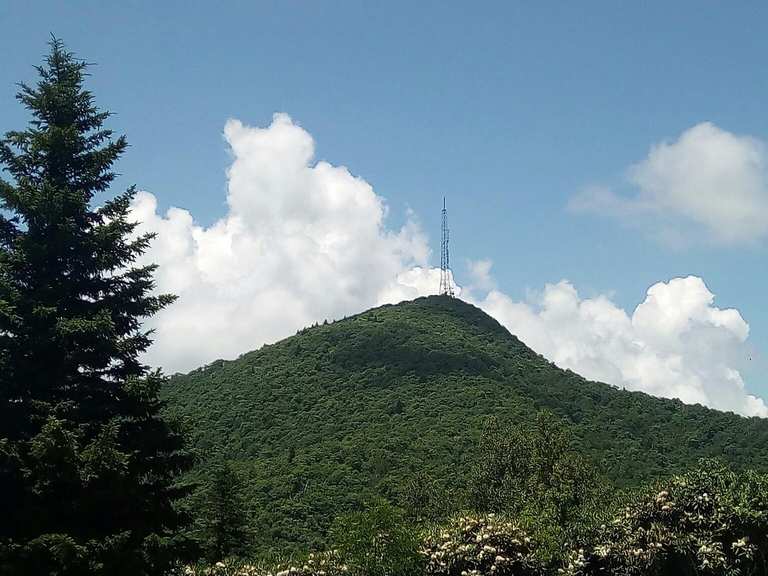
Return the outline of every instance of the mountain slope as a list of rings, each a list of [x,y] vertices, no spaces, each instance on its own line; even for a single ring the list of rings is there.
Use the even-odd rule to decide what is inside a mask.
[[[185,375],[173,376],[164,393],[170,409],[190,419],[196,443],[203,453],[217,449],[241,463],[255,517],[257,545],[266,548],[319,545],[330,520],[341,511],[380,494],[395,500],[415,473],[426,473],[450,489],[459,488],[471,464],[472,450],[488,415],[504,420],[530,419],[538,410],[548,409],[571,422],[580,448],[619,486],[634,485],[681,469],[704,456],[721,456],[736,465],[768,470],[768,421],[741,417],[590,382],[569,371],[561,370],[532,351],[488,315],[459,299],[430,297],[375,309],[335,323],[305,329],[292,337],[229,362],[219,361]]]

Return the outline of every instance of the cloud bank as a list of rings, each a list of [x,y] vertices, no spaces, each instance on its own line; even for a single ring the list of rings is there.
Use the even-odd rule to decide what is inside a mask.
[[[548,285],[528,302],[518,302],[494,289],[476,303],[532,348],[563,368],[569,368],[585,377],[658,396],[678,398],[687,403],[697,403],[752,416],[768,416],[768,408],[762,400],[748,393],[738,368],[746,359],[749,327],[737,310],[716,308],[713,304],[714,296],[699,277],[691,276],[658,283],[649,288],[644,301],[629,315],[605,296],[583,299],[568,281]]]
[[[768,157],[765,144],[757,139],[728,132],[710,123],[702,123],[684,131],[675,142],[662,142],[653,146],[646,158],[628,170],[627,179],[633,193],[620,194],[610,187],[594,186],[574,197],[568,206],[575,211],[594,213],[618,219],[628,224],[641,226],[654,236],[668,242],[683,244],[698,241],[730,245],[752,243],[768,237]]]
[[[267,128],[248,126],[234,119],[227,122],[223,133],[233,156],[228,172],[227,213],[209,227],[199,225],[188,211],[176,207],[159,214],[156,198],[146,191],[138,194],[132,206],[133,217],[141,223],[137,233],[154,232],[158,235],[144,259],[159,264],[157,290],[179,294],[179,300],[148,322],[155,331],[155,341],[144,360],[169,372],[190,370],[218,358],[230,358],[293,334],[296,330],[324,319],[337,319],[383,303],[392,303],[437,292],[440,270],[428,266],[430,251],[426,238],[412,214],[399,230],[386,226],[386,205],[366,181],[351,174],[346,168],[315,160],[313,137],[284,114],[277,114]],[[462,297],[482,307],[534,349],[562,367],[619,386],[747,414],[768,416],[764,402],[746,393],[738,368],[745,354],[749,327],[737,311],[716,309],[713,296],[699,277],[678,278],[651,287],[644,301],[629,315],[604,296],[584,300],[567,281],[545,287],[542,293],[525,302],[515,301],[496,288],[489,259],[468,262],[469,282]]]

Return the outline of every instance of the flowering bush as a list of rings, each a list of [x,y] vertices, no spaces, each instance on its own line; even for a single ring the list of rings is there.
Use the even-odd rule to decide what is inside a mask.
[[[253,564],[236,561],[219,561],[212,565],[200,566],[186,566],[175,574],[178,576],[267,576],[268,572],[263,567]]]
[[[493,514],[456,517],[446,525],[435,530],[426,540],[422,553],[427,559],[425,574],[439,576],[523,576],[544,574],[542,564],[535,554],[535,544],[527,534],[514,523]]]
[[[300,565],[279,566],[274,570],[270,572],[267,576],[343,576],[349,573],[349,569],[341,560],[337,551],[333,551],[314,554],[309,554],[308,558]]]
[[[341,561],[336,551],[309,554],[302,562],[289,563],[272,567],[266,567],[262,565],[233,561],[220,561],[210,566],[197,568],[190,566],[184,568],[179,576],[343,576],[348,575],[349,570]]]
[[[652,492],[634,500],[608,525],[602,526],[596,544],[586,550],[582,549],[572,553],[563,572],[573,575],[614,574],[630,575],[663,574],[675,575],[700,574],[736,575],[765,574],[768,570],[765,559],[768,552],[768,478],[751,472],[739,474],[730,471],[713,462],[703,462],[697,470],[674,478],[664,486],[659,486]]]

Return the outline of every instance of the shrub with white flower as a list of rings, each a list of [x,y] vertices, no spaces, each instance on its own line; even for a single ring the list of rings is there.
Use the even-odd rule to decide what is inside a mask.
[[[295,561],[280,565],[269,567],[259,564],[255,564],[233,560],[227,561],[220,561],[210,566],[200,567],[186,566],[179,576],[349,576],[349,569],[340,559],[338,552],[334,550],[329,552],[311,553],[302,561]]]
[[[607,525],[601,527],[596,542],[590,548],[572,552],[562,572],[574,576],[588,576],[600,574],[621,574],[626,576],[654,574],[703,574],[737,576],[768,573],[768,477],[751,472],[741,473],[733,472],[715,462],[705,461],[695,470],[677,477],[632,501]]]
[[[439,576],[532,576],[544,573],[541,561],[535,555],[536,545],[524,530],[515,523],[501,516],[487,515],[463,515],[455,517],[446,525],[437,528],[427,538],[421,552],[427,559],[425,574]]]
[[[267,576],[269,572],[264,566],[233,560],[228,560],[224,561],[219,561],[211,565],[185,566],[179,573],[173,573],[179,576]]]
[[[303,562],[281,566],[280,565],[265,576],[348,576],[349,572],[348,566],[344,564],[336,550],[317,553],[311,553]]]

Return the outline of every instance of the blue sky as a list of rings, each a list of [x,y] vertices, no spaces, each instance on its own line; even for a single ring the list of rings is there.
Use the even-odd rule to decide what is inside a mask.
[[[764,32],[768,9],[764,3],[665,2],[641,3],[593,2],[578,3],[338,2],[8,2],[0,3],[0,32],[5,48],[0,64],[0,131],[22,127],[27,117],[14,100],[15,82],[34,79],[31,65],[39,63],[52,32],[80,56],[96,64],[90,84],[100,103],[116,113],[110,125],[128,136],[131,147],[119,166],[122,185],[133,183],[155,195],[162,211],[173,205],[187,209],[205,227],[225,215],[226,171],[233,158],[221,133],[229,117],[250,126],[269,126],[274,112],[285,112],[315,139],[316,157],[344,167],[369,182],[390,207],[386,225],[398,230],[412,210],[430,240],[432,265],[439,263],[439,211],[442,195],[448,198],[456,278],[460,284],[469,282],[465,262],[490,258],[497,288],[517,301],[565,278],[585,297],[605,295],[630,314],[652,284],[689,275],[701,276],[720,308],[736,307],[750,326],[750,347],[742,350],[754,359],[740,367],[750,391],[767,397],[768,387],[761,351],[768,351],[768,309],[765,305],[765,238],[735,243],[712,242],[703,231],[683,246],[657,240],[645,227],[602,214],[568,210],[569,201],[595,184],[632,193],[626,181],[629,168],[645,159],[654,143],[673,141],[698,123],[709,122],[723,131],[768,142],[768,79],[764,64],[768,38]]]

